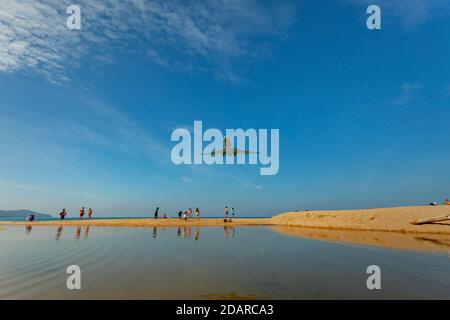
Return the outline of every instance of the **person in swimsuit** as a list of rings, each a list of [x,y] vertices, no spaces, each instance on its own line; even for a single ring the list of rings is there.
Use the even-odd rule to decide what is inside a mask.
[[[195,211],[195,215],[199,221],[200,218],[200,211],[198,207],[197,207]]]
[[[90,208],[89,207],[88,214],[88,218],[91,219],[93,212],[94,211]]]
[[[85,209],[83,206],[80,210],[80,220],[84,220],[83,219],[85,211]]]
[[[228,220],[229,210],[227,206],[226,205],[224,212],[225,210],[225,217],[224,221],[227,222]]]

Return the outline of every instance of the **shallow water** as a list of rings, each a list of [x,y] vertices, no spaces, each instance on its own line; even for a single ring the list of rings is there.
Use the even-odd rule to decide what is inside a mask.
[[[389,299],[393,298],[414,299],[450,299],[450,253],[423,253],[335,243],[286,236],[263,227],[215,228],[162,228],[40,227],[7,227],[0,231],[0,299],[224,299],[228,298],[309,299]],[[368,290],[366,286],[366,268],[373,264],[381,266],[381,290]],[[70,265],[78,265],[81,269],[81,290],[67,290],[66,285],[66,268]]]

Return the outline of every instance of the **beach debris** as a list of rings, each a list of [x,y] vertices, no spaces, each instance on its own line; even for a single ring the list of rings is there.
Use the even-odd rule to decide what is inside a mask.
[[[433,218],[425,218],[416,220],[411,222],[411,224],[415,225],[430,224],[437,222],[441,222],[443,221],[450,220],[450,214],[447,214],[447,215],[435,217]]]

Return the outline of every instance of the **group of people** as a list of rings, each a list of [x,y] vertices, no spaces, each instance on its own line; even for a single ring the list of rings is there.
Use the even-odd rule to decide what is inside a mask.
[[[193,213],[195,214],[195,218],[199,220],[200,220],[200,210],[197,206],[194,213],[191,208],[187,208],[189,209],[184,211],[180,210],[178,213],[178,217],[180,220],[184,220],[186,221],[191,218],[193,217]],[[235,210],[233,206],[231,209],[231,215],[229,208],[226,206],[224,210],[225,212],[224,222],[232,222],[232,221],[235,216]],[[158,220],[159,212],[159,208],[158,206],[155,210],[154,214],[154,218]],[[166,219],[168,215],[164,214],[164,219]]]
[[[193,212],[191,208],[189,208],[189,209],[183,212],[184,211],[179,211],[178,214],[178,218],[181,219],[179,220],[184,219],[186,222],[188,218],[192,218]],[[195,210],[195,218],[200,219],[200,209],[197,207]]]
[[[226,206],[224,210],[225,212],[225,216],[224,220],[225,224],[227,222],[232,222],[232,220],[235,216],[235,210],[233,206],[231,209],[231,216],[229,216],[229,210],[227,206]]]
[[[68,214],[66,210],[67,209],[63,209],[59,214],[60,216],[60,220],[64,220],[65,218]],[[79,211],[79,216],[80,220],[83,220],[85,215],[85,207],[82,207]],[[87,213],[88,219],[91,219],[93,214],[93,212],[92,208],[89,208]]]

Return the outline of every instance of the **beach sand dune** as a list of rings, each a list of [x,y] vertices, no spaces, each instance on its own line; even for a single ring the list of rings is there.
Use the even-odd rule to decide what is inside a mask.
[[[433,233],[450,234],[450,220],[437,223],[421,225],[415,225],[411,224],[412,221],[423,218],[430,218],[438,216],[450,215],[450,206],[411,206],[407,207],[381,208],[372,209],[352,210],[316,211],[287,212],[276,216],[271,219],[273,223],[277,225],[322,228],[338,230],[382,231],[399,232],[424,233]]]

